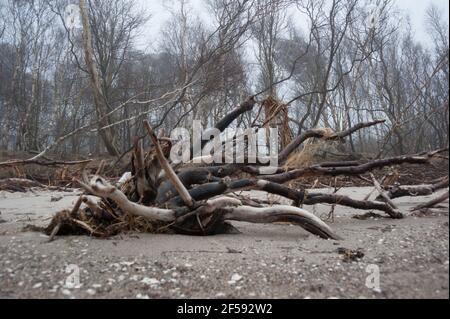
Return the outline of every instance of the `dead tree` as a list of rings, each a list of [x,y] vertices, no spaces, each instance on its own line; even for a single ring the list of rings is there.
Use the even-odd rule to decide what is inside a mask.
[[[448,191],[443,194],[425,203],[421,204],[417,206],[412,209],[412,212],[419,212],[426,215],[430,213],[439,212],[439,211],[435,209],[438,208],[438,205],[445,201],[448,201],[449,197],[449,191]],[[447,213],[448,215],[448,210]]]
[[[85,56],[85,60],[89,73],[94,99],[94,103],[97,115],[100,120],[100,128],[107,126],[111,124],[107,115],[108,111],[105,98],[102,92],[98,71],[94,63],[94,57],[92,45],[92,36],[87,3],[85,0],[79,0],[80,10],[83,29],[83,43]],[[116,145],[115,144],[114,131],[109,127],[100,131],[100,135],[104,143],[106,148],[111,155],[120,155]]]
[[[358,176],[383,167],[407,163],[420,164],[427,164],[443,150],[422,154],[396,157],[366,162],[354,162],[325,163],[299,169],[275,168],[277,172],[273,175],[260,175],[265,166],[256,164],[239,164],[211,165],[173,164],[168,160],[173,141],[157,137],[149,123],[145,122],[145,126],[153,145],[150,150],[145,151],[141,142],[136,142],[131,162],[132,170],[128,177],[116,185],[99,176],[100,172],[90,178],[85,173],[80,184],[85,192],[71,211],[63,211],[56,215],[46,231],[52,238],[57,235],[79,233],[102,237],[113,235],[125,230],[133,230],[157,232],[172,232],[195,235],[209,235],[233,231],[233,227],[227,221],[241,221],[255,223],[289,222],[325,239],[340,239],[322,219],[300,207],[304,205],[326,204],[341,205],[364,210],[379,210],[394,218],[402,218],[403,214],[395,205],[381,201],[356,200],[349,197],[335,194],[310,193],[301,188],[290,187],[285,184],[310,176],[337,176],[341,175]],[[328,129],[317,129],[306,132],[297,138],[281,152],[280,158],[285,159],[308,138],[319,138],[327,140],[342,139],[361,129],[385,122],[380,120],[368,123],[361,123],[343,132],[332,132]],[[254,190],[277,195],[292,201],[293,206],[282,205],[268,206],[237,193]],[[222,132],[243,113],[251,110],[256,102],[252,97],[214,126]]]
[[[427,196],[431,195],[437,191],[449,187],[449,177],[447,176],[446,178],[434,184],[430,185],[407,186],[397,185],[392,186],[388,189],[387,196],[392,199],[403,197],[410,197]],[[381,196],[376,199],[378,200],[385,201]]]

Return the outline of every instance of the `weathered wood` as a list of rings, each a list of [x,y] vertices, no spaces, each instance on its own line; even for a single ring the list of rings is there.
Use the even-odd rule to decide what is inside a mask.
[[[425,203],[419,205],[413,208],[412,211],[417,211],[428,208],[432,208],[441,203],[449,199],[449,191],[448,191],[443,194]]]
[[[351,176],[357,176],[377,169],[395,165],[408,164],[429,164],[431,158],[434,152],[426,155],[401,156],[371,161],[357,166],[331,167],[324,167],[320,165],[315,165],[310,167],[292,170],[287,172],[273,175],[261,176],[261,178],[277,183],[283,184],[303,177],[324,176],[338,176],[342,175]]]
[[[175,172],[165,157],[163,152],[161,148],[157,137],[147,120],[144,124],[153,143],[156,150],[156,154],[158,158],[159,162],[161,166],[164,170],[166,174],[166,176],[172,183],[182,198],[187,207],[193,208],[194,202],[192,198],[187,190],[183,184],[179,179]]]
[[[227,220],[241,221],[255,223],[263,223],[286,222],[300,226],[310,232],[324,239],[332,239],[337,240],[341,239],[338,235],[334,234],[330,227],[316,216],[302,209],[290,206],[277,206],[258,208],[247,206],[241,206],[237,207],[224,209],[225,213],[224,219]]]
[[[167,146],[157,137],[149,123],[145,120],[144,125],[153,144],[153,148],[145,154],[142,142],[136,142],[131,162],[132,169],[128,178],[121,181],[119,189],[98,175],[101,171],[89,180],[86,170],[82,171],[83,181],[79,183],[86,191],[79,199],[72,212],[64,211],[53,221],[54,228],[51,233],[70,225],[69,229],[81,229],[83,233],[104,236],[117,233],[116,229],[128,225],[132,230],[137,223],[141,223],[141,229],[147,229],[149,223],[159,229],[170,229],[179,233],[195,235],[210,235],[224,232],[231,227],[226,221],[241,221],[261,223],[288,222],[299,226],[316,235],[326,239],[340,239],[325,222],[299,206],[306,205],[327,204],[338,205],[364,210],[379,210],[394,218],[403,218],[402,214],[376,179],[371,175],[375,187],[384,197],[384,201],[355,200],[349,197],[336,194],[309,193],[304,188],[292,188],[283,184],[303,177],[338,176],[357,176],[369,182],[362,174],[384,167],[406,163],[415,164],[428,164],[432,158],[441,151],[362,162],[355,161],[329,162],[299,169],[279,167],[274,175],[259,175],[267,166],[255,164],[231,164],[227,165],[198,167],[190,163],[176,163],[173,168],[167,159],[172,146],[169,140]],[[314,137],[329,140],[340,140],[363,128],[379,124],[385,122],[381,120],[367,123],[361,123],[345,131],[336,133],[326,129],[316,129],[305,132],[283,150],[280,159],[285,160],[293,150],[308,138]],[[247,198],[238,192],[255,190],[273,194],[294,201],[292,206],[277,205],[267,207],[268,203]],[[214,128],[222,132],[240,115],[254,107],[256,101],[252,97],[218,122]],[[84,195],[91,195],[102,198],[98,203]],[[434,186],[439,189],[448,184],[448,179]],[[85,205],[80,210],[81,202]]]
[[[308,205],[325,204],[339,205],[364,210],[379,210],[384,212],[393,218],[398,219],[403,218],[403,214],[387,204],[383,202],[378,202],[354,200],[347,196],[333,194],[311,193],[307,193],[303,190],[295,190],[283,185],[278,184],[262,180],[254,180],[244,179],[228,183],[222,182],[210,183],[197,186],[189,191],[192,197],[197,201],[203,200],[228,193],[244,190],[257,190],[264,191],[268,193],[284,197],[294,201],[295,206],[302,204]],[[169,206],[176,207],[182,205],[182,199],[179,197],[174,197],[169,202]]]
[[[86,190],[90,192],[94,195],[102,198],[111,200],[118,205],[123,212],[133,215],[141,216],[156,221],[174,221],[176,217],[174,210],[163,209],[155,207],[149,207],[129,201],[126,195],[100,177],[98,176],[94,176],[89,184],[89,186]]]
[[[93,161],[91,160],[69,161],[47,161],[40,160],[29,159],[25,160],[12,160],[0,163],[0,167],[9,167],[20,166],[31,165],[46,166],[50,167],[65,166],[74,166],[86,164],[87,164]]]
[[[407,186],[397,185],[392,186],[388,189],[387,196],[391,199],[399,198],[404,197],[409,197],[428,196],[432,194],[441,189],[449,187],[449,179],[447,176],[445,179],[434,184],[430,185]],[[379,200],[385,200],[381,196],[376,199]]]
[[[396,205],[389,197],[373,174],[370,174],[371,177],[375,187],[379,193],[388,205],[392,207],[393,209],[398,210],[398,208]]]
[[[356,200],[351,198],[347,196],[333,194],[311,193],[313,194],[308,194],[303,203],[306,205],[327,204],[344,206],[362,210],[377,210],[382,211],[389,215],[392,218],[397,219],[401,219],[404,217],[402,213],[394,209],[386,203],[382,202],[367,201],[361,200]]]

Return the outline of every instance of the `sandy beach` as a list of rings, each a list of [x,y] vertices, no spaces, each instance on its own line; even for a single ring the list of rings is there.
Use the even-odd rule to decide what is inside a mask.
[[[338,241],[325,241],[310,234],[298,227],[284,224],[262,225],[234,223],[242,234],[199,237],[130,233],[108,239],[97,239],[84,236],[58,237],[54,242],[48,243],[48,236],[23,228],[29,225],[46,226],[56,211],[71,207],[79,191],[57,192],[39,191],[24,193],[0,192],[0,298],[390,298],[449,298],[449,218],[447,212],[437,216],[416,217],[408,215],[408,209],[429,197],[411,198],[407,197],[394,200],[408,216],[402,220],[392,220],[383,216],[360,220],[352,217],[367,213],[336,206],[334,222],[329,224],[344,240]],[[379,271],[380,289],[374,289],[365,285],[375,264]],[[345,188],[338,192],[362,199],[372,188]],[[305,208],[321,217],[328,215],[331,206],[318,205]],[[344,248],[361,253],[362,257],[347,261],[341,253]],[[79,279],[73,287],[73,274]],[[252,196],[262,196],[254,192]]]

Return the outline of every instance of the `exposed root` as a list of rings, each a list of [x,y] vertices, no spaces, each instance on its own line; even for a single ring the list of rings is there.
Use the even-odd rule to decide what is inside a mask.
[[[302,209],[290,206],[277,206],[262,208],[258,208],[246,206],[240,206],[238,207],[225,209],[226,213],[223,219],[228,220],[241,221],[255,223],[263,223],[286,222],[300,226],[310,232],[322,238],[339,240],[340,238],[331,229],[331,228],[320,219],[314,215]]]
[[[333,205],[332,216],[336,205],[340,205],[365,210],[381,210],[393,218],[402,218],[403,215],[395,205],[377,180],[373,176],[373,182],[377,190],[383,195],[385,202],[380,201],[356,200],[346,196],[337,195],[337,183],[335,179],[335,193],[331,194],[309,193],[303,188],[292,188],[283,184],[308,176],[337,176],[341,175],[358,176],[378,168],[406,163],[428,164],[433,157],[442,151],[377,160],[365,163],[351,162],[324,163],[299,169],[279,168],[275,175],[255,177],[266,167],[259,165],[249,166],[248,164],[200,167],[171,163],[167,160],[172,146],[171,141],[157,136],[148,122],[143,122],[154,145],[149,151],[145,151],[142,142],[135,143],[131,164],[131,172],[124,175],[116,186],[100,176],[103,167],[101,163],[96,175],[90,178],[84,169],[82,173],[83,180],[79,182],[84,191],[71,211],[65,210],[55,216],[45,231],[52,241],[57,235],[87,235],[97,237],[110,237],[123,232],[132,231],[155,233],[176,233],[202,236],[225,233],[236,233],[236,229],[227,221],[238,221],[256,223],[270,223],[283,222],[297,225],[311,233],[325,239],[341,239],[326,223],[313,214],[299,207],[303,205],[328,204]],[[282,162],[301,144],[309,138],[319,138],[329,141],[339,141],[360,129],[385,122],[375,121],[368,123],[362,123],[345,131],[336,133],[327,129],[313,129],[294,139],[283,151],[281,156]],[[238,192],[255,190],[293,200],[293,206],[279,205],[247,198]],[[222,131],[241,114],[252,109],[256,102],[252,97],[216,125],[217,130]]]

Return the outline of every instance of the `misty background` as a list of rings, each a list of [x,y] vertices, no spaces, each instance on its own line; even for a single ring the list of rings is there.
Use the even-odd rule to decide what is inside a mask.
[[[118,157],[130,150],[135,138],[145,135],[142,120],[149,120],[158,133],[167,135],[176,127],[192,127],[192,120],[201,120],[205,128],[212,125],[251,96],[256,98],[258,106],[243,116],[233,127],[279,127],[281,132],[280,147],[309,128],[324,127],[336,131],[344,130],[359,122],[386,119],[386,124],[357,133],[338,151],[344,154],[369,154],[374,157],[415,153],[448,146],[448,2],[443,0],[412,1],[402,0],[237,0],[172,0],[168,1],[116,0],[87,1],[45,0],[24,1],[0,0],[0,149],[9,152],[38,153],[48,149],[56,157],[81,157],[104,154]],[[79,18],[72,26],[67,7],[86,3],[86,22]]]

